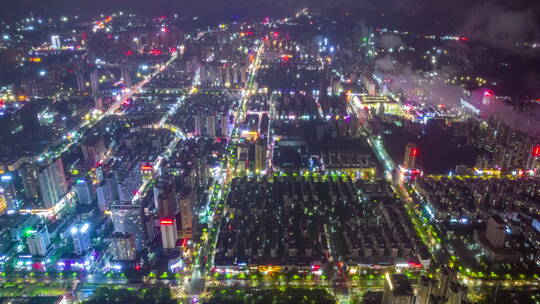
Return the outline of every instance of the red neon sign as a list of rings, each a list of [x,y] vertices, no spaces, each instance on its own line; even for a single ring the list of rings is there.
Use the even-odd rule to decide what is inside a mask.
[[[414,158],[415,157],[418,155],[418,149],[416,148],[412,148],[411,150],[411,154]]]
[[[536,157],[539,156],[540,156],[540,146],[534,146],[533,148],[532,155]]]
[[[160,221],[160,225],[165,226],[169,225],[173,225],[173,219],[161,219]]]

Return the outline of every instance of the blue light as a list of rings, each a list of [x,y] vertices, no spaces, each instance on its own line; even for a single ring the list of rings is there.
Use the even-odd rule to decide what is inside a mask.
[[[2,175],[1,178],[2,181],[8,181],[12,180],[12,176],[10,175]]]
[[[429,214],[431,218],[429,219],[433,219],[435,217],[433,212],[429,206],[427,205],[426,204],[425,209]]]

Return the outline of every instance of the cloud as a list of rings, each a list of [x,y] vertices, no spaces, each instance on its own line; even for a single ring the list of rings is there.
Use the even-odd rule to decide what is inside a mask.
[[[538,39],[540,32],[539,26],[536,17],[535,9],[511,9],[492,3],[483,3],[472,8],[469,12],[461,31],[470,38],[501,49],[514,50],[517,43]]]
[[[422,104],[424,103],[434,105],[444,104],[450,106],[454,106],[458,104],[461,98],[465,96],[463,90],[459,87],[450,85],[445,83],[441,73],[433,74],[429,76],[419,71],[415,71],[409,66],[404,66],[398,63],[396,59],[387,55],[387,56],[377,59],[375,63],[378,69],[387,77],[392,80],[389,84],[389,89],[401,91],[406,100]]]
[[[383,48],[388,49],[392,48],[395,49],[405,45],[401,38],[398,36],[394,34],[383,34],[380,39],[380,43]]]
[[[399,70],[399,65],[396,59],[388,55],[384,56],[386,57],[379,58],[375,60],[375,63],[378,68],[383,72],[392,74],[397,72],[398,68]]]
[[[471,92],[469,97],[462,88],[445,83],[444,79],[448,72],[442,71],[428,75],[419,71],[415,71],[409,66],[403,66],[390,56],[386,56],[376,60],[376,65],[383,77],[391,79],[388,85],[390,90],[400,91],[406,101],[435,106],[442,104],[451,107],[455,107],[460,105],[460,100],[463,99],[468,101],[480,109],[483,117],[498,117],[506,124],[511,127],[528,134],[532,133],[536,134],[540,133],[540,126],[537,126],[537,122],[540,115],[538,108],[529,109],[526,111],[518,111],[505,101],[501,100],[497,100],[489,105],[482,105],[482,99],[487,89],[479,89]]]

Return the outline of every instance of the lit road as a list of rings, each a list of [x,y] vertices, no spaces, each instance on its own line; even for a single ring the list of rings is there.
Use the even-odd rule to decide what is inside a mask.
[[[261,56],[264,51],[264,43],[257,49],[254,62],[250,65],[248,79],[245,87],[242,92],[242,96],[238,105],[238,109],[236,113],[230,139],[227,145],[225,155],[214,178],[214,184],[212,187],[212,193],[209,197],[206,208],[207,212],[208,224],[207,232],[203,232],[202,243],[199,243],[196,257],[194,261],[192,277],[187,289],[189,294],[199,294],[205,289],[205,278],[208,270],[213,263],[215,248],[217,241],[222,217],[225,208],[224,201],[227,195],[232,177],[231,173],[234,169],[236,149],[232,148],[237,144],[239,137],[239,125],[245,118],[247,111],[247,106],[248,102],[260,64]]]
[[[176,51],[167,62],[158,66],[156,70],[150,74],[146,76],[143,80],[129,88],[124,89],[122,94],[117,96],[115,102],[104,112],[97,115],[93,115],[95,109],[93,109],[87,114],[94,118],[88,120],[84,120],[80,125],[66,134],[59,145],[53,148],[49,148],[48,150],[37,157],[37,162],[44,163],[56,159],[79,142],[86,130],[90,129],[106,117],[117,113],[125,100],[131,98],[133,95],[138,93],[143,87],[168,68],[178,57],[178,54]]]
[[[276,112],[275,105],[277,97],[276,92],[273,92],[270,98],[269,113],[268,132],[267,130],[268,138],[266,158],[266,173],[271,174],[273,170],[273,165],[272,158],[273,160],[274,143],[275,145],[274,138],[274,134],[272,126],[273,121],[276,117]]]

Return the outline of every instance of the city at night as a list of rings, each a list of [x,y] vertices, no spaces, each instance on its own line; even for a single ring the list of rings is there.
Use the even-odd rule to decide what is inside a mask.
[[[197,1],[177,0],[0,0],[0,304],[521,304],[540,304],[540,2],[529,0],[436,1],[422,0],[203,0]]]

